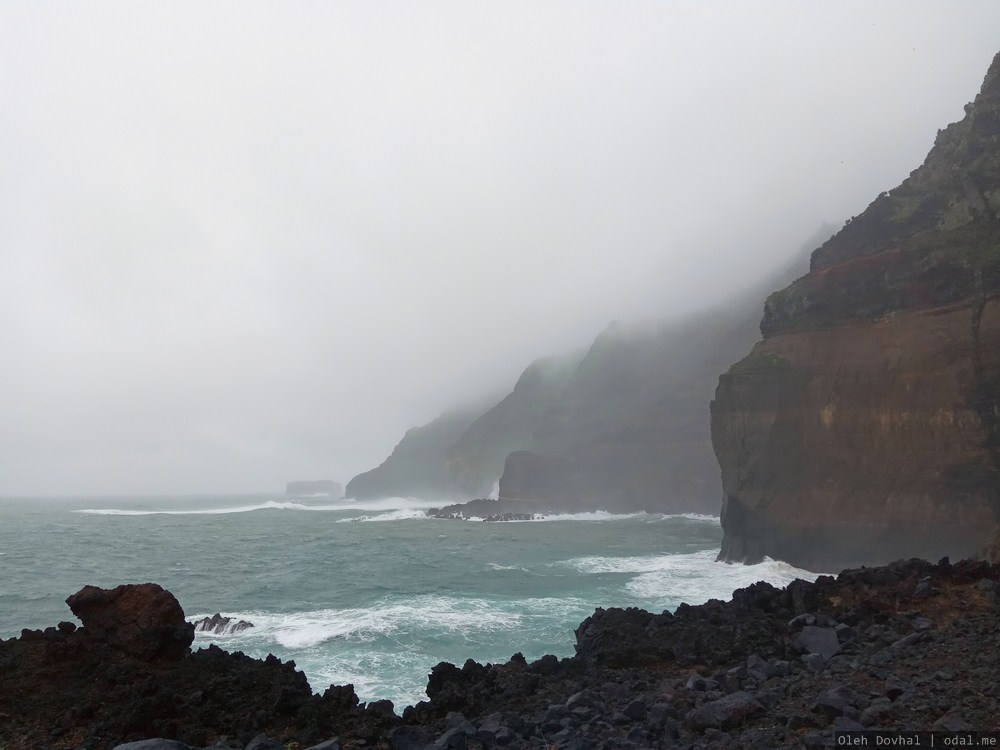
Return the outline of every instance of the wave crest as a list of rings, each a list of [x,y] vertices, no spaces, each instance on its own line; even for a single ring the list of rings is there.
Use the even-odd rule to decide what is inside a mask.
[[[796,579],[815,580],[819,574],[768,558],[756,565],[734,564],[716,561],[717,551],[703,550],[692,553],[657,556],[631,557],[588,556],[569,560],[563,563],[585,574],[627,574],[635,576],[625,584],[625,589],[632,595],[645,600],[659,601],[674,606],[681,602],[700,603],[712,598],[728,600],[735,589],[745,587],[762,580],[780,587]]]

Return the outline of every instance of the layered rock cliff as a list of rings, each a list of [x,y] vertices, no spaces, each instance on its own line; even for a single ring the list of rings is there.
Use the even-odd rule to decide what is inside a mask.
[[[720,378],[712,408],[712,440],[723,473],[723,559],[752,562],[768,555],[816,570],[883,562],[904,557],[966,556],[981,553],[994,534],[1000,514],[1000,55],[996,56],[976,101],[967,107],[964,119],[940,132],[925,162],[898,187],[882,195],[813,254],[809,273],[767,299],[761,326],[764,340]]]

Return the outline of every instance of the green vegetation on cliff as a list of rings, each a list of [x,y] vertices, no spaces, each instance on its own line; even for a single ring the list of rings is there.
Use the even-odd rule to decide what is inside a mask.
[[[974,103],[967,105],[964,119],[941,130],[925,162],[897,187],[878,196],[861,215],[848,221],[844,228],[813,253],[810,273],[767,299],[761,330],[766,335],[788,330],[816,328],[860,320],[875,320],[895,312],[948,305],[970,298],[978,285],[989,295],[1000,294],[1000,241],[996,238],[1000,202],[1000,67],[995,60]]]

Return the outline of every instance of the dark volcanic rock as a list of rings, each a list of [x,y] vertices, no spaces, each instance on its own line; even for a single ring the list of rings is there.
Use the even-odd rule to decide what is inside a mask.
[[[748,719],[761,714],[765,711],[764,706],[745,691],[739,691],[719,699],[705,703],[689,712],[685,717],[684,722],[696,730],[702,731],[708,728],[727,730],[733,729]]]
[[[110,590],[88,585],[66,600],[74,614],[81,620],[89,638],[102,641],[140,659],[149,660],[160,658],[179,659],[186,654],[193,640],[194,626],[185,620],[183,611],[173,594],[152,583],[123,585]]]
[[[815,653],[828,660],[840,651],[840,645],[836,631],[832,628],[826,628],[811,626],[804,626],[795,641],[809,653]]]
[[[245,620],[222,616],[221,613],[216,613],[210,617],[206,617],[193,623],[196,632],[211,632],[220,635],[228,635],[238,633],[254,627],[254,624]]]
[[[454,504],[437,509],[431,509],[426,512],[428,516],[441,519],[460,520],[480,519],[487,522],[524,521],[535,520],[540,516],[534,511],[538,509],[537,503],[489,499],[477,499],[464,503]]]
[[[68,600],[85,626],[49,628],[44,631],[23,631],[21,638],[0,642],[0,746],[12,750],[33,750],[37,748],[106,750],[122,743],[158,738],[201,748],[225,735],[241,749],[256,735],[263,734],[282,743],[293,737],[302,748],[327,739],[342,731],[367,731],[372,738],[380,737],[396,722],[377,707],[370,713],[361,706],[351,686],[332,687],[321,696],[314,695],[304,675],[290,662],[284,663],[272,656],[260,661],[238,653],[227,653],[216,647],[189,652],[195,626],[185,622],[182,610],[172,595],[155,584],[121,586],[110,591],[87,586]]]

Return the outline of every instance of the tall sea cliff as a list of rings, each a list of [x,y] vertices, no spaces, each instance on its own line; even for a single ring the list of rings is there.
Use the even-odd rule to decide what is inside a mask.
[[[981,91],[960,121],[940,131],[926,161],[899,186],[878,196],[870,206],[812,254],[809,273],[767,299],[760,328],[765,338],[720,378],[712,406],[712,441],[722,472],[724,494],[722,559],[751,562],[769,556],[819,571],[904,558],[982,555],[996,532],[1000,510],[1000,54],[993,61]]]

